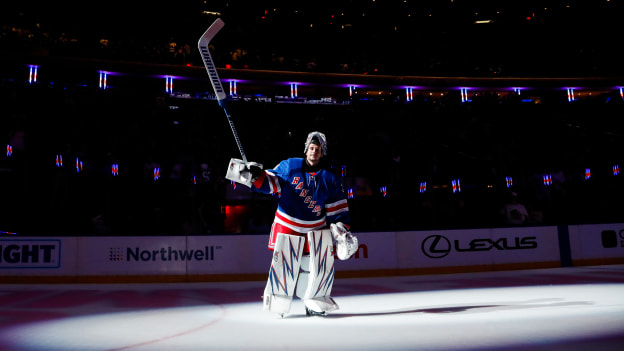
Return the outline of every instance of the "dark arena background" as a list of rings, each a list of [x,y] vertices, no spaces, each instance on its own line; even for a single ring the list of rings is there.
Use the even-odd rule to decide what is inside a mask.
[[[222,16],[227,26],[214,41],[213,54],[224,85],[230,90],[232,114],[249,158],[270,167],[285,157],[302,155],[305,134],[318,129],[329,135],[331,165],[343,176],[358,231],[469,228],[505,225],[499,210],[513,191],[530,210],[529,224],[542,225],[622,221],[622,134],[623,92],[622,70],[616,51],[622,7],[617,1],[599,1],[540,1],[505,4],[464,1],[440,1],[425,5],[404,1],[335,1],[329,6],[274,2],[271,6],[222,1],[156,6],[141,1],[129,7],[110,1],[94,11],[77,2],[3,4],[0,138],[7,149],[0,159],[0,174],[3,193],[0,211],[1,230],[28,235],[135,235],[152,234],[265,233],[272,216],[273,201],[235,188],[223,178],[228,159],[240,156],[226,120],[214,98],[196,46],[197,38],[214,19]]]
[[[133,350],[267,350],[624,351],[624,193],[624,72],[621,50],[623,0],[528,0],[504,1],[436,0],[233,1],[223,0],[144,1],[2,1],[0,12],[0,351]],[[225,100],[248,159],[270,168],[288,157],[303,157],[307,133],[319,130],[327,135],[329,164],[342,181],[351,216],[351,230],[358,239],[357,251],[347,260],[334,259],[329,243],[320,264],[339,309],[326,316],[307,316],[303,300],[296,298],[285,315],[264,312],[263,293],[275,254],[266,248],[278,198],[258,194],[224,179],[230,158],[242,158],[223,108],[218,103],[198,49],[198,39],[218,17],[226,24],[210,42],[209,50],[228,96]],[[516,208],[526,206],[526,218],[504,208]]]

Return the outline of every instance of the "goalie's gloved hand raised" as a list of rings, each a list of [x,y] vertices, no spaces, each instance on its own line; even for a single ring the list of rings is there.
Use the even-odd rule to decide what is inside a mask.
[[[245,182],[254,183],[261,175],[263,171],[261,167],[260,167],[255,164],[250,164],[248,168],[246,168],[242,171],[241,172],[241,179],[245,181]]]
[[[227,173],[225,178],[244,185],[251,187],[254,182],[263,174],[263,170],[262,165],[254,162],[250,162],[246,165],[242,160],[233,158],[230,161],[228,168]]]

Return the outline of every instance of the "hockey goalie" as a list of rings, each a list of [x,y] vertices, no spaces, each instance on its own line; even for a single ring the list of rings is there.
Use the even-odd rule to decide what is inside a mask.
[[[247,164],[241,160],[231,159],[226,178],[247,186],[254,191],[268,194],[279,195],[279,202],[272,227],[268,246],[273,253],[269,274],[263,297],[263,309],[283,316],[289,312],[294,295],[302,299],[308,316],[323,316],[339,308],[334,300],[330,295],[334,280],[334,243],[336,250],[336,255],[341,261],[350,258],[358,249],[357,237],[351,234],[349,224],[349,210],[346,197],[339,179],[328,169],[324,158],[327,154],[327,137],[321,132],[311,132],[305,141],[304,158],[289,158],[280,162],[275,168],[264,170],[260,164],[251,162]]]

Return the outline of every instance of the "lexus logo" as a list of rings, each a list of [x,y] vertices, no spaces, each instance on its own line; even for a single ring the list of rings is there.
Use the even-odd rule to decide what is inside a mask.
[[[532,236],[522,237],[476,238],[466,242],[461,242],[458,240],[453,240],[453,243],[447,238],[441,235],[431,235],[423,240],[421,248],[424,254],[431,258],[442,258],[448,255],[452,249],[460,254],[472,252],[487,252],[491,250],[532,250],[538,248],[537,237]],[[609,241],[608,245],[613,245]],[[603,234],[603,242],[605,241]]]
[[[423,253],[427,256],[431,258],[442,258],[448,255],[451,250],[451,243],[446,237],[439,235],[431,235],[423,240],[421,248]]]

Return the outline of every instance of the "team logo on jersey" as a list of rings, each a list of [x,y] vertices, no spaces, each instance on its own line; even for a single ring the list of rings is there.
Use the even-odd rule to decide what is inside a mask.
[[[294,185],[294,190],[300,190],[299,197],[303,198],[303,203],[308,204],[308,208],[312,209],[312,212],[319,216],[321,215],[322,208],[318,205],[316,205],[316,201],[313,201],[311,195],[309,195],[310,189],[304,188],[304,184],[300,177],[295,176],[291,182],[291,185]]]

